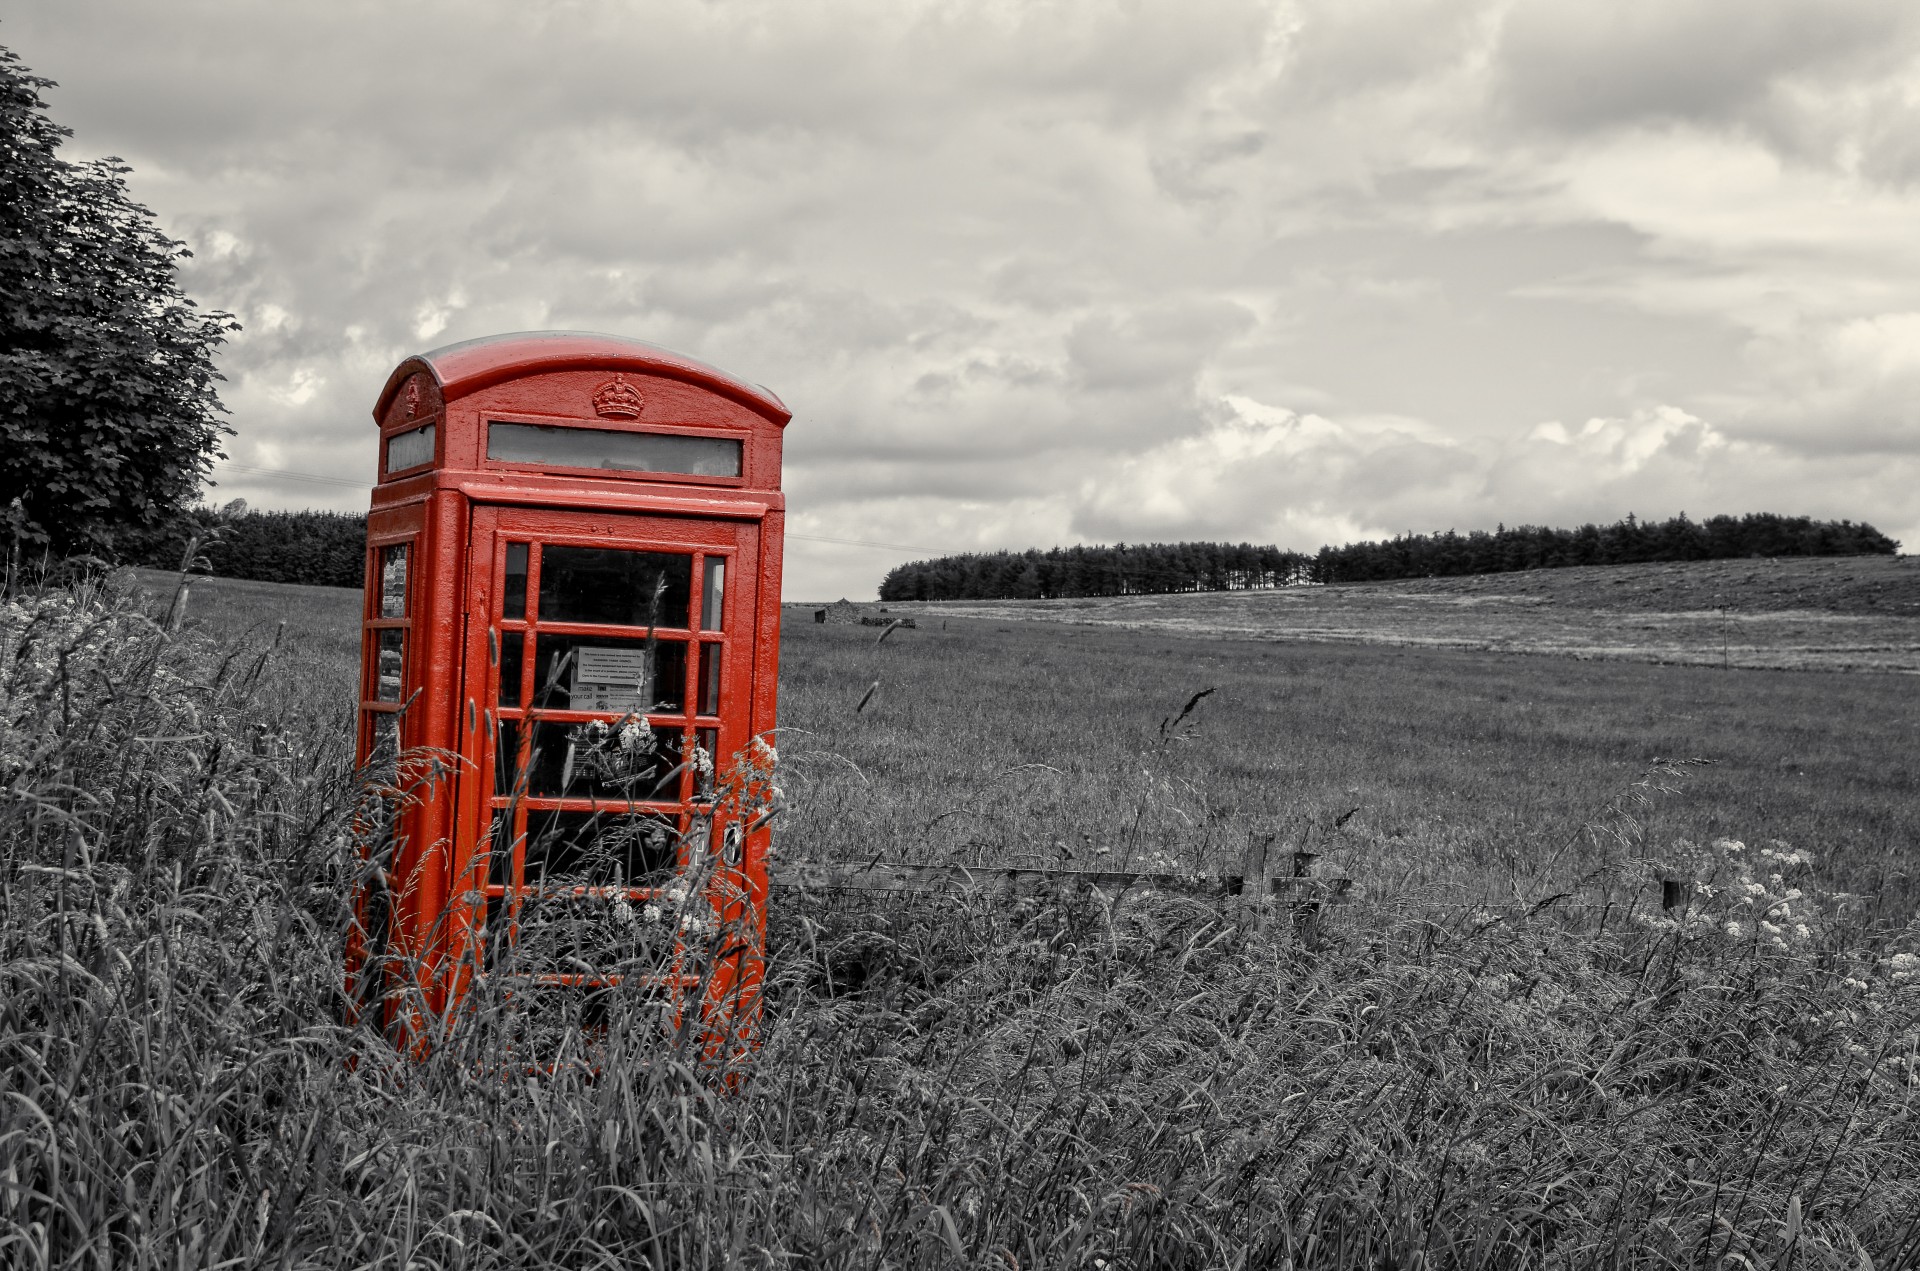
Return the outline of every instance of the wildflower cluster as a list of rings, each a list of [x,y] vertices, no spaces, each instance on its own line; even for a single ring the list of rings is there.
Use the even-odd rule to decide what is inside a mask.
[[[1873,1063],[1877,1077],[1920,1092],[1920,955],[1902,950],[1878,956],[1853,948],[1842,954],[1839,985],[1844,995],[1843,1001],[1818,1013],[1819,1022],[1850,1038],[1844,1048],[1853,1058]]]
[[[1811,853],[1776,840],[1754,851],[1741,841],[1722,838],[1703,849],[1684,840],[1676,846],[1677,854],[1691,865],[1691,891],[1682,910],[1662,915],[1639,914],[1638,922],[1656,931],[1677,933],[1682,939],[1748,942],[1762,952],[1778,955],[1807,950],[1833,917],[1832,897],[1820,897],[1795,884],[1795,879],[1813,886],[1808,876],[1815,859]]]
[[[678,854],[687,864],[669,883],[641,899],[623,891],[613,897],[606,911],[616,928],[637,934],[650,930],[678,932],[682,938],[715,932],[714,908],[723,898],[712,895],[714,862],[704,848],[716,823],[720,828],[719,844],[735,851],[744,835],[762,828],[777,810],[785,795],[775,781],[778,751],[763,738],[757,738],[722,771],[706,748],[696,744],[688,758],[704,810],[688,831],[691,849]],[[647,774],[657,752],[657,739],[643,718],[631,716],[613,723],[594,721],[577,726],[568,734],[573,764],[608,784],[625,784]],[[603,830],[603,843],[617,843],[620,829]]]
[[[611,723],[598,719],[573,727],[567,734],[567,752],[563,773],[563,784],[570,784],[575,774],[583,773],[603,784],[624,790],[654,772],[659,741],[646,718],[636,713],[630,713]]]
[[[783,808],[785,795],[777,780],[778,753],[774,745],[763,736],[755,736],[744,751],[734,755],[731,764],[721,772],[711,794],[713,814],[718,823],[732,828],[734,833],[751,833],[766,825]],[[704,772],[711,770],[711,759],[698,751],[696,761]]]

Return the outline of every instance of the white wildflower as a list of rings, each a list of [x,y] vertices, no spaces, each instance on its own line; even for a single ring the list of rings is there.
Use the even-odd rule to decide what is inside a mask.
[[[1727,921],[1723,929],[1726,935],[1732,938],[1738,939],[1742,936],[1743,930],[1741,924],[1735,921]]]
[[[660,905],[650,903],[645,906],[641,913],[642,919],[648,924],[656,924],[662,921],[664,913]]]

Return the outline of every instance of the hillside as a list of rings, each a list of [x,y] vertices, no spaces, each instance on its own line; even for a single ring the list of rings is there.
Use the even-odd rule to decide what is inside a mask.
[[[1036,601],[954,601],[893,604],[892,612],[1105,625],[1199,636],[1489,649],[1496,651],[1781,669],[1920,672],[1920,560],[1912,557],[1831,557],[1595,566],[1484,575],[1252,591]]]
[[[1920,617],[1920,557],[1852,556],[1593,566],[1350,585],[1389,594],[1447,597],[1531,597],[1562,606],[1600,611],[1683,612],[1726,608],[1747,613],[1797,611]]]

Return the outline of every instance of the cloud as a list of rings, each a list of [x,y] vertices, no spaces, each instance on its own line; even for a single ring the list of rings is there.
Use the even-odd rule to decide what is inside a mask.
[[[1807,453],[1912,456],[1920,452],[1920,312],[1883,313],[1754,339],[1747,353],[1763,391],[1728,401],[1741,435],[1760,438]]]
[[[65,0],[12,15],[1,35],[59,88],[50,98],[78,153],[126,155],[137,194],[196,249],[188,289],[247,326],[222,359],[236,433],[221,492],[264,506],[363,504],[364,489],[244,471],[276,467],[352,483],[373,470],[372,401],[392,364],[424,346],[539,326],[638,334],[774,387],[794,408],[786,482],[798,532],[923,549],[1202,535],[1313,546],[1357,533],[1770,507],[1920,523],[1910,501],[1920,281],[1920,9],[1890,0],[1752,6],[1734,1],[1220,0],[966,4],[942,0],[524,5],[488,0],[266,7],[225,0]],[[858,594],[900,553],[800,539],[788,556],[797,593]]]
[[[1736,0],[1619,0],[1603,5],[1556,0],[1513,6],[1501,27],[1493,80],[1511,119],[1520,126],[1576,133],[1628,126],[1678,123],[1779,133],[1806,104],[1805,96],[1831,93],[1863,79],[1877,78],[1912,52],[1917,23],[1912,7],[1873,0],[1824,0],[1818,4],[1751,4]]]

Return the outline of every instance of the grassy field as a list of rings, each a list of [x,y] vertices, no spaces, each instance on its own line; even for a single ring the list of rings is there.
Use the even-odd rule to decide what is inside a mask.
[[[1720,561],[1539,570],[1505,574],[1260,591],[1038,601],[966,601],[894,604],[897,613],[1088,624],[1171,634],[1317,643],[1336,642],[1746,668],[1920,672],[1920,560],[1909,556]]]
[[[334,1019],[355,795],[343,743],[352,705],[355,594],[207,582],[194,589],[186,630],[167,638],[140,616],[157,598],[17,596],[4,609],[7,802],[0,815],[0,1265],[19,1266],[761,1267],[1910,1266],[1920,1264],[1920,939],[1914,925],[1915,679],[1900,675],[1742,670],[1349,643],[1289,643],[933,615],[913,631],[818,626],[791,609],[782,658],[783,853],[1201,868],[1234,862],[1251,838],[1320,854],[1315,871],[1354,877],[1357,900],[1313,938],[1169,897],[1058,906],[961,896],[934,906],[799,898],[775,911],[771,1002],[752,1064],[723,1075],[644,999],[616,1000],[599,1040],[545,1017],[593,1061],[532,1071],[501,1059],[527,1020],[492,992],[418,1063]],[[1683,883],[1684,907],[1659,908],[1662,878]]]
[[[1155,633],[950,619],[895,632],[878,645],[872,628],[814,625],[807,610],[787,611],[782,721],[792,730],[784,752],[808,792],[784,841],[792,851],[838,858],[885,853],[963,861],[1000,859],[1071,866],[1152,859],[1211,869],[1238,861],[1250,834],[1325,855],[1316,869],[1353,876],[1360,894],[1394,899],[1439,888],[1465,902],[1562,890],[1594,864],[1591,825],[1636,821],[1638,850],[1655,859],[1678,840],[1777,839],[1818,852],[1838,887],[1863,893],[1877,910],[1902,921],[1920,899],[1920,682],[1904,676],[1744,671],[1441,650],[1170,637]],[[1705,760],[1664,781],[1675,793],[1632,792],[1658,760]],[[1170,740],[1157,729],[1200,689],[1214,689]],[[882,689],[862,713],[852,708],[875,679]],[[910,791],[918,798],[875,797],[873,791]]]

